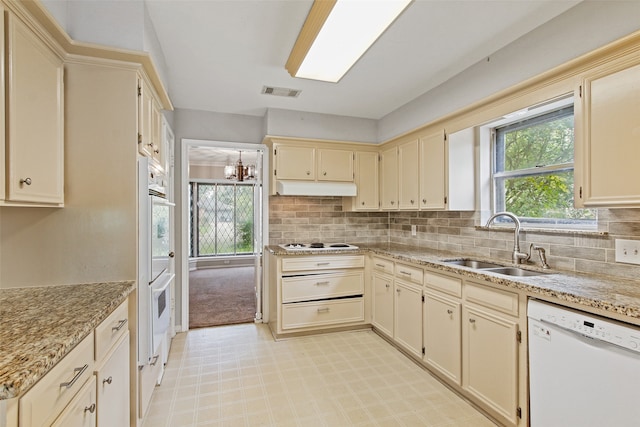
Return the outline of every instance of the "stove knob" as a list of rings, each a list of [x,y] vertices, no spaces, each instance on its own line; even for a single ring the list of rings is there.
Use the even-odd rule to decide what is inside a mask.
[[[629,347],[634,350],[638,349],[638,342],[634,341],[630,341],[629,343]]]

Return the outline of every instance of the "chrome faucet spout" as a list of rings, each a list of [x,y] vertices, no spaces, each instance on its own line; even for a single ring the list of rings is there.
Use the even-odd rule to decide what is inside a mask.
[[[499,217],[504,216],[509,218],[513,221],[515,226],[514,231],[514,246],[512,254],[512,260],[514,264],[519,264],[525,259],[529,258],[529,254],[524,253],[520,252],[520,232],[521,224],[519,220],[516,215],[510,212],[505,211],[496,213],[490,217],[486,224],[486,228],[490,227],[494,220]]]

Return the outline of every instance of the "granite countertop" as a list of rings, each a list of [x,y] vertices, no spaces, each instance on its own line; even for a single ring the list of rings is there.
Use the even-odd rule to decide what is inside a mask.
[[[514,265],[507,261],[485,258],[474,255],[468,255],[397,244],[357,244],[359,250],[341,251],[311,251],[289,252],[277,246],[268,246],[268,250],[275,255],[326,255],[339,253],[344,254],[364,254],[371,253],[440,270],[461,275],[468,279],[477,279],[499,286],[523,291],[532,296],[555,299],[585,307],[597,309],[634,324],[640,324],[640,282],[608,276],[601,276],[550,270],[544,270],[545,274],[525,277],[506,276],[494,273],[446,263],[445,260],[460,259],[472,259],[497,263],[507,266]],[[534,265],[525,264],[517,266],[529,270],[544,271]]]
[[[31,387],[54,366],[114,310],[122,303],[135,288],[135,282],[131,281],[2,289],[0,293],[0,400],[18,397]]]

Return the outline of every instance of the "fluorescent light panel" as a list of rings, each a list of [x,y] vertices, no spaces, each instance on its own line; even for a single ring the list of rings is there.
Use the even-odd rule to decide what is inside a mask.
[[[337,83],[409,4],[412,0],[316,0],[303,27],[289,58],[286,67],[292,76],[297,77]],[[314,39],[313,34],[318,34]]]

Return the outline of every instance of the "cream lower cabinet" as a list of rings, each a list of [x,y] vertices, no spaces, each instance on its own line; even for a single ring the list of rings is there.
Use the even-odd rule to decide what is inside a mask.
[[[96,376],[91,376],[90,380],[83,386],[52,425],[50,427],[95,427],[97,415],[96,392]]]
[[[462,314],[462,332],[463,388],[489,408],[499,417],[513,425],[517,424],[521,409],[518,406],[518,350],[519,344],[518,295],[484,286],[467,283],[465,287],[465,302]]]
[[[121,426],[125,426],[129,424],[130,414],[129,353],[129,335],[128,330],[125,335],[121,337],[112,350],[106,357],[103,364],[96,370],[97,388],[97,427]]]
[[[271,272],[270,282],[277,285],[276,293],[271,293],[270,309],[272,313],[271,327],[276,336],[341,327],[365,325],[364,255],[320,255],[318,256],[291,256],[275,257],[275,268]],[[274,261],[270,258],[269,263]]]
[[[422,288],[404,281],[396,278],[394,282],[395,299],[394,302],[394,340],[411,353],[420,358],[422,355],[422,310],[423,306],[422,295]]]
[[[394,330],[394,292],[393,277],[394,265],[393,261],[378,257],[372,257],[372,325],[378,330],[390,338],[393,338]]]
[[[424,362],[447,377],[457,385],[461,385],[461,301],[434,291],[425,289],[424,296],[425,300],[424,309],[423,341],[425,350],[423,358]]]

